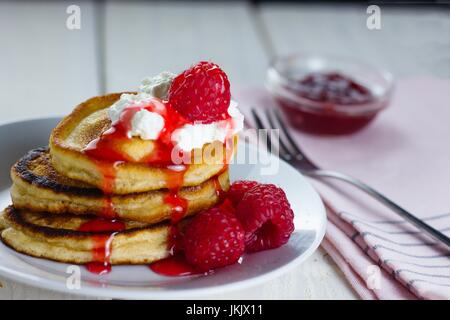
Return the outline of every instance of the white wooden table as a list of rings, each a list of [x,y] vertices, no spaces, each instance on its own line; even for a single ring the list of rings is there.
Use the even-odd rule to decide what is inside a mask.
[[[135,88],[141,78],[167,69],[177,71],[200,59],[212,60],[220,64],[228,73],[233,86],[262,85],[266,68],[272,56],[301,50],[352,55],[388,68],[397,75],[426,74],[445,76],[450,75],[450,18],[447,12],[429,9],[419,14],[415,11],[396,8],[382,8],[382,30],[371,31],[366,29],[366,7],[334,7],[295,5],[263,5],[259,10],[243,3],[219,4],[198,3],[190,4],[136,3],[124,4],[110,2],[100,5],[80,0],[81,16],[81,30],[66,29],[67,6],[76,2],[51,2],[46,3],[0,2],[0,102],[0,123],[30,118],[68,114],[77,103],[97,94]],[[219,299],[353,299],[357,297],[340,272],[321,248],[310,259],[295,270],[279,278],[258,287],[215,296],[192,298]],[[85,298],[28,287],[0,278],[0,299],[62,299]]]

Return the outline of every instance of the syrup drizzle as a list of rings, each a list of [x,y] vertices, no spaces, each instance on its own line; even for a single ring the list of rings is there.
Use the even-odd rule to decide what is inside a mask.
[[[172,208],[171,217],[171,221],[172,225],[177,223],[183,219],[187,211],[188,205],[188,201],[180,196],[179,195],[178,193],[174,192],[171,191],[165,198],[164,200],[166,204],[170,205]]]
[[[178,128],[189,122],[185,119],[168,104],[156,98],[152,98],[146,106],[129,106],[122,112],[119,120],[112,124],[111,128],[106,131],[98,138],[89,143],[84,150],[85,153],[94,158],[113,162],[118,161],[125,161],[136,162],[129,155],[122,152],[117,148],[118,142],[132,139],[127,134],[131,128],[133,118],[136,113],[142,110],[146,110],[152,112],[156,112],[164,118],[164,126],[157,139],[152,142],[155,144],[154,152],[140,160],[139,162],[155,165],[172,165],[172,153],[174,145],[171,139],[173,132]]]
[[[213,181],[215,189],[216,196],[220,199],[223,199],[225,194],[225,192],[222,187],[220,183],[219,178],[220,177],[216,176]]]
[[[157,261],[149,265],[149,268],[156,273],[165,276],[185,276],[199,274],[186,260],[182,252],[182,233],[179,227],[178,222],[182,220],[186,214],[188,206],[188,201],[180,196],[178,192],[184,183],[184,178],[187,168],[184,166],[175,171],[173,167],[168,167],[166,173],[166,180],[169,190],[169,194],[165,197],[164,201],[172,207],[171,220],[170,219],[171,225],[169,231],[168,247],[170,256],[165,259]]]
[[[214,186],[216,195],[218,198],[220,203],[221,202],[225,199],[227,193],[223,188],[219,180],[221,175],[229,168],[229,164],[227,163],[225,163],[223,167],[217,174],[213,179]]]
[[[169,252],[171,257],[172,256],[177,255],[183,251],[183,235],[180,229],[177,225],[178,224],[171,224],[169,228],[168,245]]]
[[[119,217],[115,209],[112,197],[114,190],[116,175],[117,166],[123,163],[119,161],[113,162],[105,162],[94,160],[99,171],[101,172],[103,180],[101,189],[102,189],[104,195],[103,200],[103,205],[100,214],[103,217],[112,219]]]
[[[172,210],[171,217],[171,224],[174,225],[184,218],[188,208],[188,201],[180,196],[179,193],[180,188],[184,185],[184,176],[187,170],[187,166],[181,165],[179,166],[168,166],[165,170],[166,183],[169,190],[169,194],[164,199],[165,203],[171,206]]]
[[[127,135],[131,125],[131,121],[136,112],[143,109],[159,113],[165,119],[165,126],[155,142],[155,151],[151,154],[140,162],[156,166],[164,166],[166,181],[169,192],[164,201],[172,207],[171,222],[168,244],[170,257],[156,262],[150,265],[150,269],[159,274],[169,276],[182,276],[198,274],[196,270],[186,262],[184,255],[180,252],[182,248],[182,234],[177,223],[185,217],[188,207],[188,201],[179,195],[179,191],[184,183],[184,176],[187,170],[186,166],[173,166],[172,155],[175,148],[171,139],[173,131],[188,122],[177,113],[172,111],[169,105],[155,98],[147,107],[130,107],[122,113],[120,120],[98,138],[89,143],[83,152],[95,159],[98,167],[103,176],[103,184],[102,189],[105,195],[105,200],[101,216],[111,219],[117,217],[111,196],[113,194],[116,176],[116,167],[123,161],[133,161],[129,156],[117,150],[117,142],[131,139]],[[93,236],[94,248],[92,253],[94,262],[87,264],[87,268],[91,273],[102,274],[112,271],[109,261],[111,254],[111,244],[115,234],[123,228],[121,227],[116,230],[105,230],[113,232],[105,235]],[[227,133],[225,142],[226,150],[224,157],[224,168],[215,176],[213,181],[217,196],[222,200],[225,196],[225,192],[222,187],[218,177],[227,169],[234,150],[233,123],[227,126]],[[186,154],[179,150],[179,156],[184,159]],[[122,223],[115,220],[108,220],[112,223]],[[100,223],[104,224],[105,219]]]
[[[125,225],[123,222],[113,219],[97,218],[83,223],[78,229],[78,231],[100,233],[102,234],[96,234],[91,237],[93,243],[92,254],[92,262],[87,263],[86,266],[87,270],[93,273],[101,275],[108,273],[111,271],[110,259],[112,251],[112,242],[116,234],[120,231],[125,230]]]
[[[112,199],[111,195],[109,195],[105,194],[104,197],[102,210],[100,214],[103,217],[112,219],[117,217],[118,215],[115,209]]]

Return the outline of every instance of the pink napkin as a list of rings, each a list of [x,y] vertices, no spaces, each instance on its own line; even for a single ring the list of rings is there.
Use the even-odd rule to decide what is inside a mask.
[[[341,171],[361,179],[428,223],[450,236],[450,79],[424,78],[406,78],[398,81],[391,105],[366,129],[349,136],[324,137],[305,134],[292,129],[295,138],[307,155],[323,168]],[[327,179],[313,183],[327,204],[329,222],[325,239],[322,246],[332,257],[356,291],[365,299],[450,299],[450,252],[391,211],[357,189],[344,183]],[[263,88],[240,89],[235,96],[246,114],[249,107],[275,107],[276,104]]]

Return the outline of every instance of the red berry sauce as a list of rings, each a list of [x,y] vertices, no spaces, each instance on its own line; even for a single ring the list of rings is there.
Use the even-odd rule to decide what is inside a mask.
[[[156,144],[155,151],[147,158],[140,161],[141,163],[145,163],[153,165],[169,165],[173,163],[171,158],[174,147],[171,138],[173,131],[188,122],[167,103],[156,98],[152,98],[146,106],[127,107],[121,114],[119,121],[113,123],[111,128],[103,133],[100,137],[90,142],[84,150],[84,153],[96,159],[111,162],[111,165],[119,161],[126,161],[135,162],[128,155],[120,152],[116,147],[118,142],[122,141],[126,141],[130,139],[126,134],[131,128],[132,119],[136,113],[142,110],[146,110],[160,114],[164,119],[165,124],[157,140],[152,141]]]
[[[162,102],[155,100],[153,104],[144,108],[154,112],[159,111],[165,119],[165,126],[156,142],[156,152],[142,162],[150,165],[163,167],[169,192],[165,199],[166,203],[172,207],[171,230],[169,245],[171,252],[180,251],[174,247],[179,242],[180,234],[177,224],[186,214],[188,207],[187,200],[179,196],[178,192],[184,182],[184,175],[187,170],[187,166],[173,166],[171,159],[173,145],[170,139],[172,132],[179,126],[187,122],[176,114],[178,113],[167,112],[166,106],[155,108],[154,105]],[[103,176],[103,182],[102,189],[105,195],[105,201],[102,216],[109,218],[117,217],[111,197],[113,193],[116,176],[116,168],[124,162],[130,160],[127,156],[114,149],[118,141],[129,139],[126,134],[134,114],[143,108],[141,107],[127,109],[122,115],[120,120],[116,123],[99,138],[91,142],[83,152],[95,159],[98,168]],[[93,257],[94,261],[86,266],[89,271],[98,274],[104,274],[111,271],[109,260],[111,253],[111,248],[110,244],[116,232],[110,234],[91,237],[94,242]],[[182,258],[178,257],[171,262],[170,258],[163,260],[159,266],[151,267],[161,274],[165,268],[170,275],[177,273],[184,275],[190,272],[187,263],[180,262]],[[79,230],[97,232],[110,230],[102,230],[102,228],[108,229],[119,221],[113,220],[98,219],[87,225],[83,225]]]
[[[151,264],[150,269],[159,274],[167,276],[181,276],[199,274],[196,270],[186,262],[182,253],[181,242],[182,234],[178,227],[178,222],[184,218],[188,209],[188,201],[179,195],[179,191],[184,183],[184,175],[189,167],[182,165],[174,165],[171,158],[174,147],[171,138],[173,131],[188,122],[175,111],[166,103],[155,98],[147,107],[128,107],[122,114],[120,120],[98,138],[90,143],[83,152],[95,160],[98,167],[103,176],[102,190],[106,196],[102,216],[111,219],[117,217],[111,197],[113,193],[116,176],[116,170],[123,162],[132,161],[128,156],[117,151],[116,146],[118,142],[130,139],[127,135],[131,121],[135,113],[143,109],[159,113],[165,120],[165,126],[155,142],[157,150],[141,162],[143,163],[163,168],[169,193],[165,198],[165,203],[172,207],[171,224],[168,245],[171,257]],[[88,270],[97,274],[104,274],[111,270],[109,259],[111,252],[110,244],[115,233],[92,237],[95,244],[93,251],[94,262],[87,265]],[[225,165],[213,180],[217,195],[222,199],[225,194],[217,177],[227,169],[234,147],[232,133],[233,129],[231,125],[226,141]],[[108,227],[107,219],[99,219],[93,224]],[[88,227],[83,226],[79,230],[97,232],[102,230],[80,230]],[[117,220],[109,220],[113,225]],[[180,154],[180,158],[184,159],[184,155]]]
[[[117,232],[125,230],[125,224],[120,221],[111,219],[97,218],[98,219],[91,220],[84,223],[78,228],[78,231],[85,232],[92,232],[97,234],[92,236],[93,245],[92,254],[92,258],[93,262],[86,264],[87,270],[93,273],[101,275],[104,274],[109,273],[111,270],[110,258],[112,253],[112,241]]]
[[[344,75],[337,73],[313,73],[298,81],[295,85],[291,85],[288,89],[305,102],[302,102],[284,98],[279,96],[277,99],[292,125],[304,131],[319,134],[345,134],[354,132],[362,128],[372,121],[376,115],[376,111],[364,112],[357,114],[348,114],[338,108],[340,106],[354,107],[356,112],[361,108],[369,104],[373,104],[377,103],[376,99],[372,92],[365,86]]]

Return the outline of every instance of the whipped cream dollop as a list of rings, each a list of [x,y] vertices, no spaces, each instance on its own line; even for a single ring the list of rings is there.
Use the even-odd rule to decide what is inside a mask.
[[[172,141],[176,142],[177,146],[183,150],[190,151],[196,148],[200,148],[204,145],[216,141],[225,142],[226,138],[239,132],[244,128],[244,116],[239,110],[236,102],[232,100],[228,109],[228,113],[231,119],[218,121],[207,124],[198,123],[190,124],[186,124],[174,131],[172,135]]]
[[[133,117],[131,121],[131,130],[127,134],[129,137],[138,136],[145,140],[154,140],[158,139],[161,131],[164,127],[165,123],[164,118],[160,114],[143,109],[136,113]]]
[[[165,110],[153,110],[158,112],[153,112],[144,108],[153,103],[156,108],[164,108],[163,104],[154,104],[154,97],[162,100],[167,99],[168,91],[175,75],[169,72],[163,72],[158,75],[153,77],[148,77],[143,80],[140,86],[138,94],[122,94],[119,100],[114,103],[108,110],[108,114],[113,124],[117,123],[120,120],[123,113],[127,108],[137,108],[142,107],[142,109],[136,112],[132,118],[127,135],[129,138],[134,137],[139,137],[145,140],[157,140],[165,125],[165,119],[161,114]],[[232,100],[228,109],[229,119],[214,122],[206,124],[198,123],[186,124],[174,130],[171,136],[171,139],[177,147],[185,151],[190,151],[196,148],[201,148],[203,145],[217,141],[224,143],[226,139],[242,130],[244,126],[244,116],[239,110],[236,102]]]
[[[147,77],[143,79],[139,88],[139,91],[161,99],[167,99],[167,96],[171,83],[176,76],[177,75],[167,71],[165,71],[154,77]]]
[[[112,122],[115,123],[120,120],[121,115],[126,108],[133,107],[137,107],[141,106],[144,107],[151,103],[153,96],[146,93],[130,94],[125,93],[121,95],[119,100],[109,107],[108,114]]]
[[[153,77],[146,77],[141,83],[138,94],[122,94],[119,100],[109,107],[108,114],[113,124],[118,122],[125,109],[130,108],[142,107],[143,108],[153,103],[153,98],[166,99],[170,85],[175,75],[169,72],[165,71]],[[128,138],[139,137],[145,140],[157,140],[161,131],[165,125],[165,120],[158,112],[154,112],[144,109],[142,109],[136,112],[131,120],[130,129],[127,133]]]

